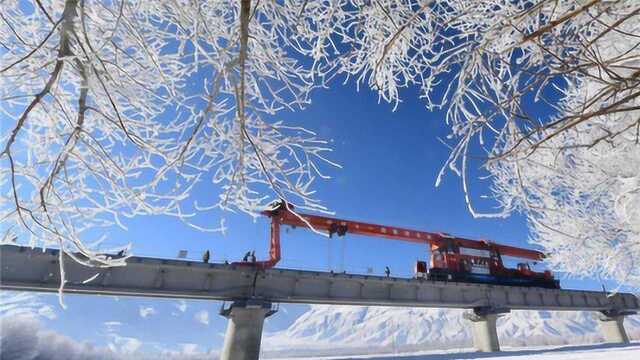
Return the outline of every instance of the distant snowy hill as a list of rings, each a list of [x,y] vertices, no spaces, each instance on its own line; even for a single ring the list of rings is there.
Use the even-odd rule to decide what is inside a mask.
[[[418,309],[314,305],[302,315],[286,330],[265,334],[263,338],[263,348],[266,355],[306,355],[399,352],[445,348],[472,348],[472,339],[467,321],[462,318],[462,310],[454,309]],[[499,318],[498,331],[502,346],[525,346],[563,344],[577,344],[603,341],[596,321],[592,312],[516,311]],[[626,318],[625,325],[630,336],[640,340],[640,318],[635,316]]]

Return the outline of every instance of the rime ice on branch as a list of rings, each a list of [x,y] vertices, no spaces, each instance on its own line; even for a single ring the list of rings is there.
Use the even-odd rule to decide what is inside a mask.
[[[275,117],[281,109],[300,109],[309,102],[308,92],[323,82],[282,49],[281,34],[291,28],[276,4],[263,4],[257,14],[249,1],[232,1],[227,3],[158,1],[141,2],[68,0],[64,1],[4,1],[0,26],[0,106],[2,126],[0,217],[5,237],[31,238],[31,242],[58,246],[82,263],[93,266],[123,265],[125,258],[111,259],[96,250],[95,227],[125,226],[124,218],[161,214],[175,216],[200,229],[215,230],[189,221],[193,211],[221,208],[257,214],[272,197],[283,197],[309,208],[323,210],[310,187],[315,178],[324,176],[320,171],[328,147],[309,130],[284,124]],[[218,195],[213,191],[208,204],[194,203],[190,192],[197,184],[214,182],[222,189]]]
[[[577,276],[599,276],[637,287],[640,283],[640,89],[640,5],[635,1],[454,1],[369,1],[342,3],[342,12],[334,6],[317,4],[304,14],[322,14],[309,21],[309,33],[325,34],[331,26],[343,44],[336,49],[348,49],[339,55],[335,66],[378,92],[381,99],[398,104],[400,100],[398,88],[419,87],[428,110],[446,109],[446,123],[450,126],[451,154],[438,178],[438,184],[447,169],[461,176],[464,194],[470,211],[476,217],[504,217],[515,211],[523,212],[529,219],[533,242],[541,245],[549,255],[548,261],[558,269]],[[467,180],[472,159],[480,159],[488,175],[498,207],[498,212],[486,213],[476,210],[477,196],[472,195]],[[318,35],[310,53],[318,61],[333,58],[335,40]]]

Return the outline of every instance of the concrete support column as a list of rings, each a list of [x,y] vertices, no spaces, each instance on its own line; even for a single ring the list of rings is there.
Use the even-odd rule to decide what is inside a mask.
[[[222,308],[219,313],[229,319],[223,347],[220,360],[259,360],[262,331],[265,318],[278,311],[271,308],[271,303],[262,301],[246,300],[246,301],[234,301],[229,308]]]
[[[635,314],[634,312],[603,311],[598,318],[600,321],[600,327],[606,343],[629,343],[629,338],[625,330],[623,322],[625,316]]]
[[[463,317],[471,322],[474,347],[479,351],[484,352],[495,352],[500,351],[500,348],[496,324],[499,314],[509,312],[509,309],[497,309],[489,307],[483,307],[479,308],[474,308],[473,312],[464,312]]]

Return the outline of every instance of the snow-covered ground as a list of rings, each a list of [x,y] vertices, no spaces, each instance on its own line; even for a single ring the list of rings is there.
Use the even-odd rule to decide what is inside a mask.
[[[409,354],[385,355],[386,356],[374,355],[339,357],[317,357],[305,358],[305,360],[336,360],[357,359],[380,360],[448,360],[461,359],[506,360],[522,360],[526,359],[539,360],[602,360],[606,359],[623,360],[640,360],[640,342],[634,342],[629,345],[598,344],[577,346],[551,346],[531,348],[505,348],[502,352],[494,353],[483,353],[475,352],[469,349],[459,350],[447,350],[418,352]],[[292,360],[296,358],[281,358],[278,360]]]
[[[273,333],[265,333],[263,337],[263,354],[268,357],[313,356],[400,353],[446,349],[471,349],[473,345],[469,324],[462,316],[463,309],[430,309],[313,305],[309,310],[300,316],[285,330]],[[598,343],[604,341],[594,312],[526,311],[514,311],[499,318],[497,328],[502,347],[521,347],[588,344]],[[635,340],[640,340],[640,316],[628,316],[625,321],[625,326],[630,337]]]

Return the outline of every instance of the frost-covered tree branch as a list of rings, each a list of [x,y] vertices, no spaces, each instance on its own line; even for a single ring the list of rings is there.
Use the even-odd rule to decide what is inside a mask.
[[[327,150],[326,143],[304,128],[283,124],[276,116],[281,109],[300,109],[309,102],[308,93],[324,81],[309,74],[281,43],[279,33],[287,26],[281,16],[281,5],[247,1],[213,2],[157,1],[150,2],[69,0],[61,1],[6,1],[2,3],[0,27],[0,118],[2,122],[0,168],[1,199],[0,218],[5,238],[29,238],[31,242],[58,246],[78,261],[91,266],[125,265],[125,258],[109,258],[95,246],[101,239],[96,228],[114,226],[127,227],[124,219],[142,215],[172,215],[200,229],[207,230],[211,225],[190,223],[193,212],[217,208],[239,210],[254,215],[272,198],[282,197],[306,207],[323,210],[310,186],[321,173]],[[208,203],[195,203],[190,192],[202,183],[218,183],[222,191],[212,191]]]
[[[572,275],[612,278],[624,284],[640,285],[640,216],[640,111],[640,53],[639,4],[633,1],[453,1],[392,1],[352,2],[359,10],[338,17],[349,26],[342,26],[340,36],[349,49],[341,55],[341,70],[378,91],[382,99],[399,104],[399,88],[418,86],[429,110],[446,109],[446,123],[451,127],[452,152],[438,179],[449,169],[460,175],[469,209],[475,216],[503,217],[514,211],[524,212],[530,220],[533,241],[543,246],[549,254],[549,262]],[[474,196],[467,185],[472,159],[481,159],[492,181],[499,208],[497,212],[486,213],[476,210]]]

